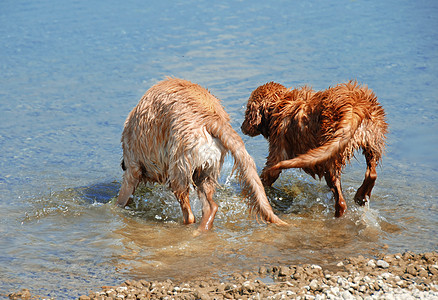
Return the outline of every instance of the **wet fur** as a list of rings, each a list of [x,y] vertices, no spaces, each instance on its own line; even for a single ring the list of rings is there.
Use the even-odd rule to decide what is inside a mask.
[[[199,227],[202,231],[211,229],[218,206],[212,199],[218,177],[227,151],[233,155],[240,180],[251,211],[260,216],[265,221],[280,224],[284,223],[274,214],[265,194],[263,186],[258,176],[254,162],[247,152],[239,135],[234,131],[229,123],[229,117],[218,100],[204,88],[188,81],[174,78],[169,78],[150,88],[131,112],[126,120],[122,136],[123,159],[121,166],[124,171],[122,186],[117,201],[118,205],[125,206],[140,182],[155,182],[169,185],[180,204],[186,225],[196,222],[191,209],[189,197],[190,186],[194,186],[202,203],[202,217]]]
[[[343,215],[347,207],[341,190],[341,173],[343,169],[353,156],[356,150],[362,149],[367,164],[367,168],[364,181],[355,196],[356,203],[363,206],[367,202],[377,177],[376,166],[381,158],[385,147],[385,136],[388,126],[385,120],[385,114],[374,93],[365,86],[360,86],[356,81],[351,81],[317,92],[308,87],[289,89],[280,84],[271,82],[259,87],[253,91],[248,101],[244,121],[241,128],[243,133],[253,137],[261,133],[269,142],[269,155],[264,169],[260,177],[266,186],[271,186],[279,176],[282,169],[293,168],[301,168],[307,173],[314,177],[325,178],[335,197],[335,214],[338,218]]]

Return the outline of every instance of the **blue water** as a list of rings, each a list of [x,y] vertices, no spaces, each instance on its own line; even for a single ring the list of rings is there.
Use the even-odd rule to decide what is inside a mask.
[[[371,255],[377,252],[428,251],[438,249],[438,133],[438,1],[220,1],[81,1],[6,1],[0,3],[0,297],[25,287],[44,297],[73,298],[104,285],[117,284],[129,278],[182,280],[194,276],[222,276],[263,264],[315,262],[330,265],[345,256],[360,254]],[[390,130],[387,147],[369,210],[365,211],[354,206],[353,196],[364,175],[364,162],[360,154],[343,175],[343,186],[349,209],[347,216],[338,220],[333,218],[333,202],[328,187],[298,171],[286,171],[276,184],[277,191],[270,195],[284,219],[297,226],[287,229],[259,225],[248,217],[236,179],[231,175],[232,161],[227,157],[217,195],[220,208],[212,233],[198,237],[191,236],[195,227],[181,225],[181,212],[171,193],[164,187],[150,187],[138,196],[136,208],[125,211],[114,208],[111,201],[117,194],[122,174],[119,164],[122,154],[119,141],[125,118],[146,90],[165,76],[175,76],[199,83],[221,99],[232,120],[232,125],[243,138],[260,171],[267,155],[267,144],[261,137],[249,138],[240,133],[246,101],[252,90],[268,81],[276,81],[288,86],[310,85],[316,90],[354,78],[374,90],[386,111]],[[194,199],[195,214],[200,214],[200,204]]]

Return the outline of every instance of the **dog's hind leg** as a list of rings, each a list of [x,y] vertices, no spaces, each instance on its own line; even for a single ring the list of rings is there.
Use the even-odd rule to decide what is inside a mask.
[[[215,185],[212,179],[207,178],[197,185],[198,196],[202,203],[202,218],[199,227],[199,231],[208,231],[213,225],[214,220],[216,213],[218,209],[218,205],[213,201],[213,196],[215,189]]]
[[[367,167],[364,180],[362,184],[357,191],[354,198],[356,203],[361,206],[364,206],[368,201],[366,197],[371,198],[371,192],[374,186],[375,182],[377,178],[376,165],[376,160],[374,156],[368,152],[364,152],[365,157],[366,159]]]
[[[344,213],[346,211],[347,207],[345,200],[342,193],[340,175],[340,171],[337,175],[330,173],[332,172],[327,172],[325,175],[325,179],[328,185],[333,193],[335,200],[335,217],[341,217]]]
[[[189,195],[189,191],[188,189],[182,192],[173,192],[176,197],[180,205],[183,215],[184,220],[184,224],[188,225],[189,224],[195,223],[195,218],[191,209]]]

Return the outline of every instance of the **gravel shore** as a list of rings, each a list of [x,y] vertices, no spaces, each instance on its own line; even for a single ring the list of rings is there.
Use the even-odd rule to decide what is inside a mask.
[[[97,299],[101,300],[108,299],[438,299],[438,252],[432,252],[417,254],[410,252],[401,254],[383,255],[373,258],[367,258],[360,256],[343,260],[330,270],[317,265],[269,266],[261,266],[258,271],[234,274],[227,280],[222,281],[205,279],[186,282],[179,282],[168,280],[159,282],[142,280],[136,281],[127,280],[119,286],[106,286],[100,291],[81,296],[80,300]],[[31,299],[30,291],[25,290],[9,295],[10,299]]]

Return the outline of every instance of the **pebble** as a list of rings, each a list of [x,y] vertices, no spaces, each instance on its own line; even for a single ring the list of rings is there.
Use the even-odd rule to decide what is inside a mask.
[[[389,267],[389,263],[383,260],[377,260],[376,265],[381,268],[384,268],[385,269]]]
[[[228,281],[199,279],[188,282],[175,282],[168,280],[162,282],[141,280],[137,281],[129,280],[116,287],[111,286],[103,287],[101,291],[82,295],[79,299],[83,300],[130,299],[316,299],[320,300],[327,299],[438,299],[438,252],[431,252],[419,254],[407,252],[402,254],[382,255],[373,259],[362,256],[344,259],[332,269],[313,264],[289,266],[260,267],[256,273],[246,272],[233,274]],[[18,292],[9,294],[9,299],[36,299],[29,290],[24,289]],[[261,277],[271,277],[268,281],[259,279]]]
[[[368,261],[366,265],[372,268],[375,268],[376,267],[376,263],[375,263],[374,259],[372,259]]]
[[[313,279],[310,283],[309,286],[310,290],[316,291],[321,290],[320,287],[320,286],[317,279]]]
[[[341,294],[342,299],[348,300],[352,300],[356,298],[348,291],[343,291]]]

